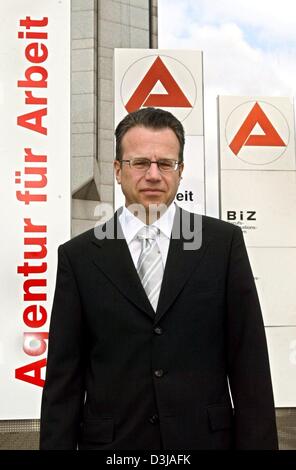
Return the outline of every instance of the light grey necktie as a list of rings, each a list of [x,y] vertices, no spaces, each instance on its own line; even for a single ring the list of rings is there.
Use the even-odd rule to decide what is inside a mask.
[[[156,311],[163,275],[163,264],[161,254],[156,241],[156,238],[158,231],[157,227],[151,226],[145,226],[138,232],[137,237],[141,240],[142,246],[140,256],[138,261],[137,270],[143,286],[154,311]]]

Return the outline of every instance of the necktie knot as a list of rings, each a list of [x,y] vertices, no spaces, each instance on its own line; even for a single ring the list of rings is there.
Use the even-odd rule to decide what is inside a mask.
[[[137,237],[141,240],[155,240],[159,231],[160,230],[156,227],[152,225],[146,225],[140,229],[137,235]]]

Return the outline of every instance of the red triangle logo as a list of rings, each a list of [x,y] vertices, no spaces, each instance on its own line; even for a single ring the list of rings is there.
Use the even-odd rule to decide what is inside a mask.
[[[146,107],[150,106],[155,107],[175,107],[190,108],[192,106],[179,86],[159,56],[158,56],[146,74],[125,106],[125,107],[128,112],[132,112],[142,107]],[[156,94],[150,93],[153,88],[159,80],[168,94]]]
[[[286,145],[260,106],[257,102],[256,102],[229,146],[233,153],[237,155],[243,146],[286,146]],[[259,124],[265,134],[250,135],[256,124]]]

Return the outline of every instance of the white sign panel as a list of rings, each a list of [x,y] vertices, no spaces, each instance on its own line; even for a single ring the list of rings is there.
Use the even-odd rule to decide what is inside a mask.
[[[296,171],[239,171],[227,170],[221,172],[221,179],[222,199],[221,214],[223,219],[241,226],[244,233],[247,246],[266,247],[291,247],[296,246]]]
[[[0,419],[25,419],[40,418],[40,400],[45,374],[49,318],[55,282],[57,246],[70,237],[70,2],[65,0],[11,0],[0,4],[1,25],[0,36],[1,103],[0,112],[1,137],[0,142],[1,168],[2,212],[0,284],[1,299],[0,322],[1,327],[0,342],[0,370],[1,380],[0,403]]]
[[[281,326],[288,325],[296,325],[296,299],[295,278],[296,256],[296,248],[271,248],[267,247],[261,248],[256,248],[248,247],[248,252],[250,259],[264,318],[264,322],[266,326],[275,325]]]
[[[221,150],[221,169],[237,170],[296,170],[293,103],[291,99],[276,97],[219,97],[220,146]]]
[[[262,309],[264,322],[268,332],[270,360],[277,406],[296,406],[296,396],[295,363],[291,360],[295,355],[296,307],[295,283],[296,263],[296,178],[294,116],[292,100],[288,98],[272,97],[219,97],[220,180],[220,212],[223,219],[240,226],[244,234]]]
[[[276,407],[295,407],[296,385],[296,327],[267,327],[266,331],[272,379],[275,404]]]
[[[181,121],[184,127],[186,138],[184,158],[185,169],[176,202],[186,209],[201,213],[205,213],[204,160],[203,99],[203,80],[202,55],[201,51],[137,49],[116,49],[114,58],[115,108],[115,127],[124,116],[128,113],[144,107],[162,108],[171,112]],[[124,199],[120,187],[115,183],[115,209],[124,204]]]
[[[202,52],[198,51],[174,50],[132,49],[115,49],[115,123],[119,122],[126,114],[140,108],[149,106],[163,108],[173,113],[183,123],[186,135],[203,135],[203,85]]]

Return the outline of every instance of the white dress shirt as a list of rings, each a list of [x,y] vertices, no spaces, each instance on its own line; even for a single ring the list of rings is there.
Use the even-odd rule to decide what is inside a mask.
[[[145,225],[139,218],[135,216],[124,206],[123,210],[119,217],[120,224],[135,266],[137,269],[137,264],[141,250],[141,240],[137,239],[137,234],[141,228]],[[165,266],[169,248],[170,240],[173,224],[176,208],[174,203],[172,203],[161,217],[152,224],[160,230],[156,238],[156,242],[160,251],[162,258],[164,268]]]

